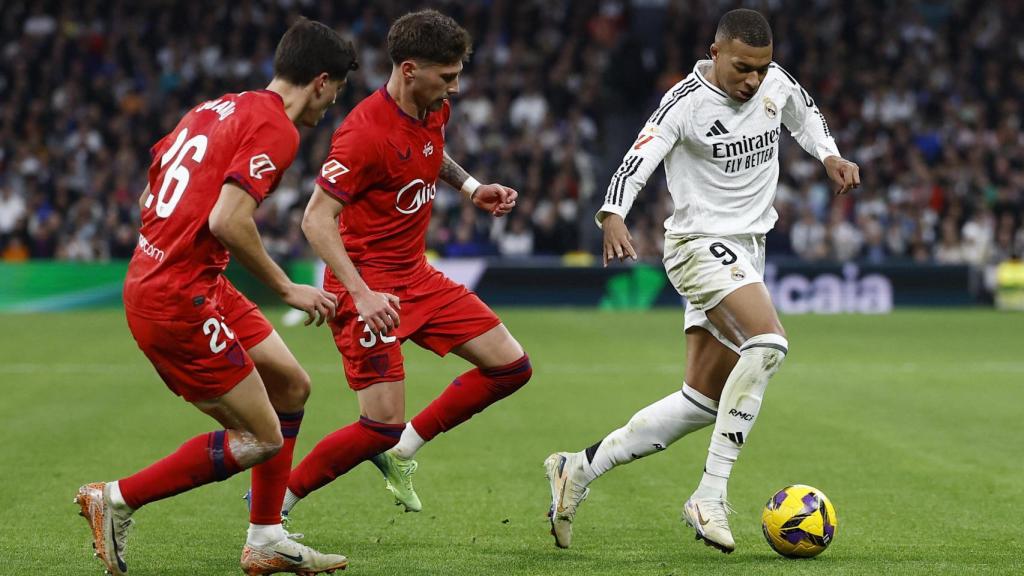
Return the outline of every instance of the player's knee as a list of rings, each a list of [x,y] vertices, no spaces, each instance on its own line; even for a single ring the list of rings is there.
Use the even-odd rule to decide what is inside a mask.
[[[531,379],[533,371],[529,356],[524,352],[522,356],[517,360],[509,364],[495,368],[482,369],[481,372],[490,378],[493,383],[494,389],[502,396],[506,396],[514,392],[523,386]]]
[[[232,436],[229,447],[233,457],[240,468],[247,469],[272,458],[281,450],[284,444],[283,437],[279,429],[269,429],[258,434],[250,432],[239,432]]]
[[[401,438],[404,427],[404,423],[383,422],[364,417],[359,418],[359,424],[365,430],[370,433],[370,437],[379,453],[385,452],[397,445]]]
[[[786,338],[780,334],[768,333],[754,336],[745,341],[740,348],[741,356],[758,356],[761,360],[761,369],[770,376],[778,370],[789,351],[789,344]]]
[[[275,390],[268,390],[272,401],[277,409],[288,411],[296,411],[301,409],[305,404],[311,392],[311,380],[307,372],[297,364],[285,372],[282,385],[278,385]]]
[[[307,372],[297,364],[290,372],[288,378],[287,392],[291,400],[297,403],[304,404],[310,395],[311,387],[311,379]]]

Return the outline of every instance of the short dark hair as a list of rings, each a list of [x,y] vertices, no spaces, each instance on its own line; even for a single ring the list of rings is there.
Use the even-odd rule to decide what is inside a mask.
[[[387,37],[387,49],[392,62],[396,65],[406,60],[422,60],[437,64],[449,64],[466,60],[472,49],[470,34],[451,18],[435,10],[429,9],[406,14],[392,24]]]
[[[772,44],[773,40],[771,28],[765,17],[758,11],[747,9],[735,9],[724,14],[719,21],[715,37],[715,42],[736,39],[752,47],[764,47]]]
[[[336,80],[345,79],[349,71],[359,69],[353,44],[343,38],[334,30],[319,22],[299,17],[283,36],[276,49],[274,59],[274,75],[298,86],[305,86],[321,73],[326,72],[331,79]]]

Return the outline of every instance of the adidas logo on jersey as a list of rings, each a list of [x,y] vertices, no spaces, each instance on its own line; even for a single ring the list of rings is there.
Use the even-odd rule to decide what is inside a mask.
[[[715,120],[714,124],[712,125],[710,130],[706,133],[706,137],[720,136],[730,133],[725,127],[719,120]]]

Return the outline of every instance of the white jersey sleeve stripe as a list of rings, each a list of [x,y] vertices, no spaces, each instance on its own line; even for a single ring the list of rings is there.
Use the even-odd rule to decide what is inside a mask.
[[[682,100],[686,96],[699,88],[699,83],[694,79],[683,84],[671,93],[671,99],[661,105],[654,113],[648,123],[656,124],[660,124],[664,119],[672,108]]]
[[[783,108],[782,113],[782,122],[805,151],[822,161],[829,156],[833,155],[840,156],[838,149],[823,114],[819,110],[810,96],[789,73],[773,62],[770,66],[782,72],[792,85],[792,89],[795,93]],[[815,116],[818,122],[814,121]]]
[[[643,158],[637,157],[633,157],[625,160],[616,171],[611,180],[606,197],[605,201],[612,204],[621,205],[621,188],[624,184],[625,179],[634,172]]]
[[[616,205],[622,205],[622,204],[626,182],[629,178],[635,175],[643,161],[642,157],[638,156],[629,160],[627,170],[619,178],[616,184],[616,190],[615,197],[613,201]]]

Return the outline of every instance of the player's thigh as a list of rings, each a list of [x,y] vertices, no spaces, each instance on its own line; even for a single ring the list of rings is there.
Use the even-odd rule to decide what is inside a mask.
[[[239,342],[234,332],[214,306],[206,305],[183,317],[170,320],[152,319],[126,312],[128,326],[141,351],[145,354],[169,389],[191,403],[221,397],[254,371],[254,362]]]
[[[489,368],[507,365],[522,357],[524,351],[497,316],[476,294],[438,272],[431,279],[414,288],[415,305],[431,311],[424,322],[410,337],[417,345],[444,356],[451,351],[481,368]]]
[[[782,326],[765,285],[759,282],[741,287],[727,295],[719,304],[704,312],[713,325],[734,343],[740,345],[752,336],[771,333],[786,336]]]
[[[523,348],[502,323],[482,334],[473,338],[466,342],[453,348],[452,352],[481,368],[494,368],[507,365],[514,362],[523,356],[524,352]]]
[[[227,393],[215,398],[193,402],[198,409],[214,418],[227,429],[250,434],[256,441],[266,444],[280,444],[281,439],[279,421],[271,404],[259,373],[254,369]]]
[[[346,291],[338,294],[338,306],[336,316],[329,323],[335,344],[341,356],[345,374],[349,387],[357,392],[378,383],[401,382],[405,380],[404,359],[401,349],[401,339],[399,335],[381,334],[373,331],[360,316],[350,295]],[[406,322],[404,316],[399,332],[406,330]]]
[[[302,409],[310,392],[310,380],[308,374],[301,366],[276,330],[258,344],[247,350],[262,378],[272,405],[280,412],[295,412]]]
[[[274,327],[256,305],[222,276],[219,280],[215,294],[215,305],[225,321],[231,328],[244,349],[250,351],[270,336],[274,331]]]
[[[700,236],[671,240],[666,245],[665,265],[668,276],[679,293],[686,298],[689,306],[705,315],[717,333],[733,344],[740,345],[749,337],[757,334],[781,331],[781,325],[763,282],[764,248],[763,236],[744,236],[711,237]]]
[[[725,345],[708,330],[698,326],[691,326],[686,329],[686,361],[685,380],[687,385],[714,400],[718,399],[729,375],[738,361],[738,354]]]
[[[391,382],[377,382],[357,391],[357,397],[359,402],[361,415],[378,422],[393,424],[405,422],[405,386],[404,381],[393,381]]]

